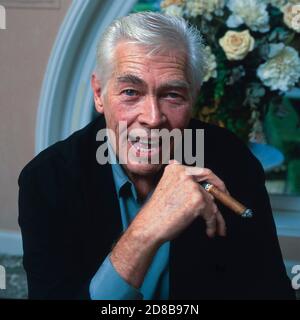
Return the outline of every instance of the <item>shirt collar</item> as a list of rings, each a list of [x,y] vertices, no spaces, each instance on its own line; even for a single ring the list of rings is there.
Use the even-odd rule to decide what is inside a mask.
[[[122,167],[119,163],[115,153],[109,141],[109,139],[107,139],[108,151],[110,161],[112,169],[113,177],[118,196],[118,197],[122,197],[128,195],[128,191],[130,194],[130,190],[136,202],[137,200],[138,202],[138,197],[137,192],[133,184],[127,175]]]

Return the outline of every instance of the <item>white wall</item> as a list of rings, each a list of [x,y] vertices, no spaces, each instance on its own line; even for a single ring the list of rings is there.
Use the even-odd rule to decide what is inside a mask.
[[[34,157],[36,116],[40,90],[51,49],[61,23],[72,0],[60,0],[60,9],[6,8],[6,30],[0,30],[0,124],[0,211],[0,231],[18,230],[17,218],[18,212],[17,202],[18,192],[17,179],[20,171],[28,161]]]

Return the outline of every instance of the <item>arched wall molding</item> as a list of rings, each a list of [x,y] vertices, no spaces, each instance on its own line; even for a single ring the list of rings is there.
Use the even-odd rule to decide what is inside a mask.
[[[35,151],[38,153],[50,145],[57,141],[65,138],[75,131],[87,124],[92,119],[93,111],[93,102],[92,91],[90,87],[90,77],[95,67],[97,43],[102,33],[112,20],[118,17],[123,16],[130,12],[136,0],[75,0],[71,5],[59,31],[53,48],[50,57],[46,71],[40,95],[37,118],[36,129]]]

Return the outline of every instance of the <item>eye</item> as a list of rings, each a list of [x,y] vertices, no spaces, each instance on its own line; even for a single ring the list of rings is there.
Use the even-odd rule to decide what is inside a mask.
[[[184,99],[184,96],[178,93],[174,92],[167,92],[165,95],[166,98],[171,99],[178,99],[176,100],[180,99]]]
[[[180,95],[174,92],[170,92],[166,94],[166,96],[174,99],[175,98],[179,98],[180,96]]]
[[[136,90],[132,89],[125,89],[127,90],[124,90],[123,89],[122,94],[126,94],[124,95],[131,97],[137,96],[138,92]]]

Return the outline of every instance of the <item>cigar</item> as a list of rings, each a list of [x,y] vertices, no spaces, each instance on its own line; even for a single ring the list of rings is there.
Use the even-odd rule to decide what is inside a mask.
[[[242,204],[232,197],[224,192],[218,189],[218,188],[211,184],[206,182],[201,183],[201,184],[205,190],[211,194],[218,200],[227,207],[237,214],[244,218],[252,218],[253,216],[253,212],[251,209],[247,208]]]

